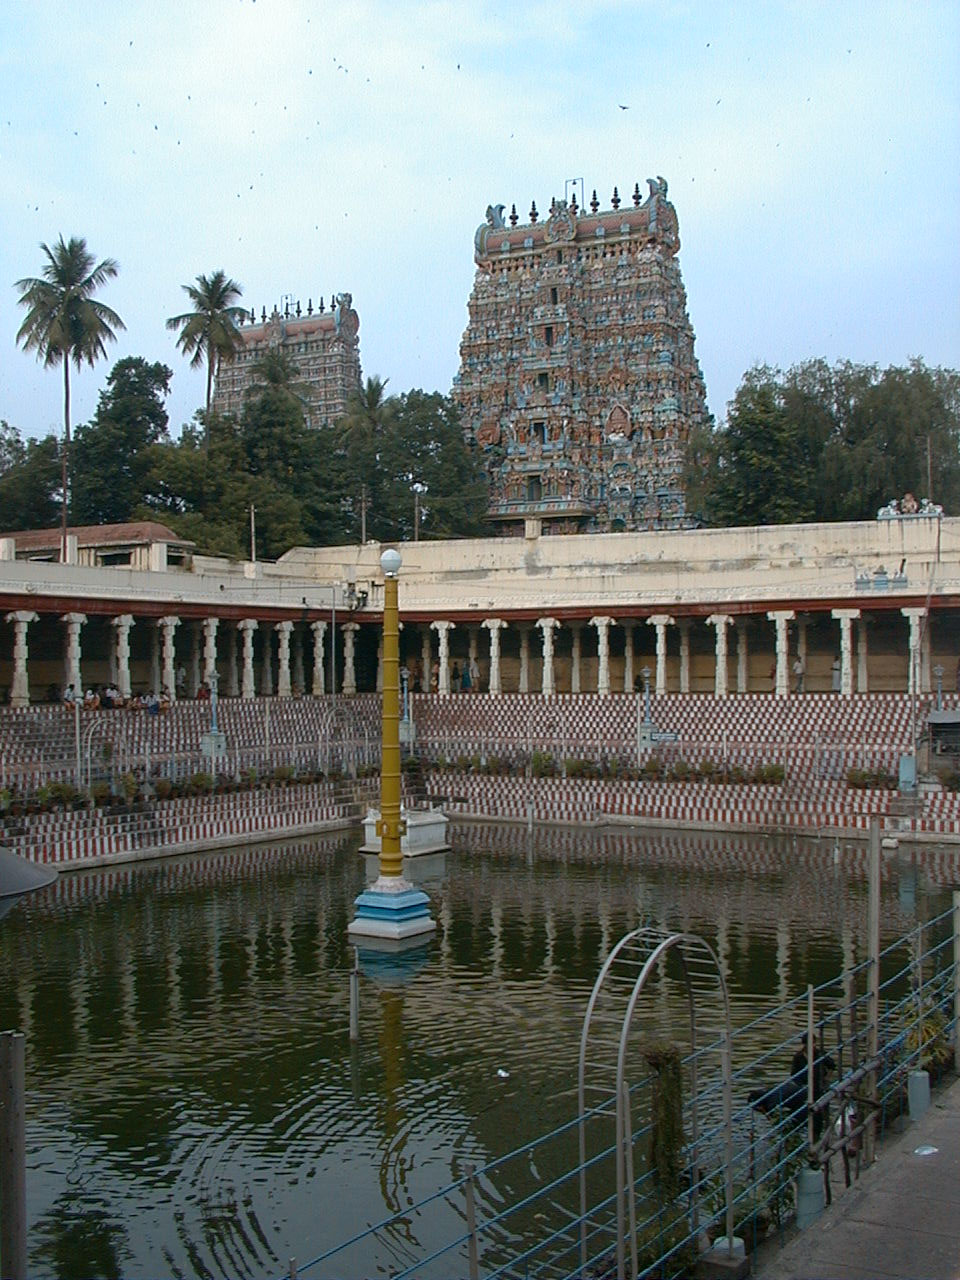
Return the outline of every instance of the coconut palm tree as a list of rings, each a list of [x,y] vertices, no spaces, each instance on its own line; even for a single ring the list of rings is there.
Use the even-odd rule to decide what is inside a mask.
[[[176,344],[186,356],[191,356],[190,367],[199,367],[205,360],[207,365],[206,412],[209,417],[213,380],[223,359],[230,360],[242,345],[242,336],[237,324],[247,313],[234,303],[242,296],[242,287],[219,269],[209,276],[197,275],[195,284],[181,286],[193,303],[193,310],[168,319],[165,326],[171,331],[181,331]]]
[[[20,279],[15,286],[20,292],[19,305],[27,309],[27,314],[17,334],[17,341],[27,351],[34,350],[46,368],[62,363],[64,374],[64,436],[61,454],[62,510],[61,559],[65,559],[69,492],[70,413],[70,362],[79,370],[85,362],[92,367],[97,359],[105,355],[105,343],[116,339],[115,330],[126,328],[117,313],[93,297],[94,292],[118,274],[118,264],[111,258],[97,264],[82,237],[73,237],[66,243],[61,235],[54,247],[40,244],[46,259],[40,277]]]

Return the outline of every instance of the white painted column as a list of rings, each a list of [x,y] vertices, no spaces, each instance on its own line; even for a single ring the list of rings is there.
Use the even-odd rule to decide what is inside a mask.
[[[571,693],[581,693],[581,645],[582,623],[577,621],[570,623],[571,637]]]
[[[237,641],[237,631],[232,627],[227,629],[226,679],[224,697],[239,697]]]
[[[325,646],[324,642],[327,625],[326,621],[317,620],[310,625],[313,636],[313,657],[312,690],[313,696],[323,696],[325,692]]]
[[[741,694],[749,691],[749,664],[747,626],[747,620],[739,616],[736,620],[737,648],[737,692]]]
[[[66,646],[64,666],[65,672],[64,685],[73,684],[78,700],[82,693],[81,676],[81,651],[80,630],[86,619],[86,615],[78,613],[69,613],[62,616],[62,620],[66,625]]]
[[[299,695],[303,694],[305,690],[303,652],[303,631],[301,626],[294,625],[291,635],[291,675],[293,691]]]
[[[201,650],[202,624],[195,621],[190,625],[190,650],[189,691],[191,696],[195,697],[201,682]]]
[[[656,665],[655,692],[658,697],[667,693],[667,680],[666,669],[667,649],[666,626],[674,624],[674,618],[670,615],[653,615],[647,619],[647,624],[655,627],[656,635]]]
[[[901,613],[908,620],[909,626],[908,655],[908,693],[918,693],[922,691],[921,684],[921,631],[922,621],[926,614],[926,608],[902,608]]]
[[[500,619],[493,618],[484,620],[481,625],[489,632],[490,653],[489,668],[488,693],[491,696],[501,695],[500,656],[500,631],[508,625]]]
[[[776,662],[775,683],[775,693],[777,697],[784,698],[788,697],[789,685],[788,656],[789,658],[787,623],[794,618],[794,611],[768,611],[767,616],[775,625]]]
[[[555,693],[554,668],[554,629],[560,626],[559,621],[552,617],[537,619],[536,625],[542,631],[542,648],[543,652],[542,671],[542,696],[551,698]]]
[[[714,614],[707,617],[707,623],[714,626],[716,630],[715,647],[715,698],[724,698],[728,697],[728,658],[727,627],[732,623],[733,619],[730,615]]]
[[[115,631],[115,639],[114,643],[116,679],[117,689],[122,698],[127,699],[131,696],[130,655],[130,630],[135,621],[132,614],[124,614],[111,619],[111,624]]]
[[[289,698],[291,694],[290,649],[290,639],[294,624],[288,620],[276,624],[275,628],[278,638],[278,674],[277,695],[282,698]]]
[[[624,658],[623,691],[629,693],[633,693],[634,671],[634,622],[630,620],[623,624],[624,628]]]
[[[520,636],[519,671],[518,692],[525,694],[529,692],[529,676],[530,654],[529,644],[530,634],[530,624],[520,623],[517,628]]]
[[[160,618],[157,624],[162,638],[161,669],[161,691],[165,691],[168,698],[172,703],[176,699],[175,676],[175,632],[180,620],[177,616],[170,615]]]
[[[30,611],[14,611],[6,615],[6,621],[12,623],[14,628],[13,661],[13,670],[9,701],[11,707],[29,707],[29,686],[27,660],[28,656],[27,630],[29,623],[37,620],[38,613]]]
[[[590,625],[597,627],[598,639],[598,677],[597,692],[600,697],[608,696],[610,692],[609,657],[609,628],[615,620],[608,616],[596,616],[590,619]]]
[[[262,645],[260,669],[261,673],[259,695],[269,697],[273,695],[273,671],[272,664],[273,650],[272,631],[269,623],[265,623],[262,633]]]
[[[241,697],[245,699],[252,699],[255,695],[253,632],[258,628],[257,620],[248,618],[237,623],[237,630],[241,633],[243,646],[242,659]]]
[[[680,660],[680,693],[690,693],[690,636],[691,620],[687,618],[681,618],[678,623],[680,638],[679,652]]]
[[[425,693],[432,692],[432,668],[433,664],[431,630],[430,626],[423,626],[421,630],[421,690]]]
[[[216,676],[216,640],[219,622],[218,617],[208,617],[202,622],[203,636],[203,682],[211,689]]]
[[[862,693],[869,692],[868,657],[868,638],[867,631],[868,619],[866,615],[862,614],[859,620],[857,630],[857,692]]]
[[[346,624],[342,627],[344,639],[344,665],[343,686],[342,690],[345,695],[355,695],[357,691],[355,661],[355,650],[356,636],[359,630],[359,624],[352,622]]]
[[[440,621],[431,624],[432,629],[436,630],[438,635],[439,659],[438,693],[443,696],[449,696],[451,692],[449,658],[449,634],[455,625],[448,621]]]
[[[852,637],[852,621],[860,617],[860,611],[856,609],[835,609],[830,611],[832,617],[840,621],[841,696],[848,697],[852,696],[853,690]]]

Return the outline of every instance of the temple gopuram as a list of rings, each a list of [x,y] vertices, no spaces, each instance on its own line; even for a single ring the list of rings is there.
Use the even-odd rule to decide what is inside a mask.
[[[649,195],[642,199],[638,183],[624,207],[615,187],[609,209],[601,210],[595,190],[587,210],[572,200],[554,200],[544,221],[533,203],[527,224],[520,225],[515,204],[505,221],[503,205],[490,206],[475,236],[476,274],[453,394],[460,406],[465,435],[483,451],[490,485],[489,517],[496,533],[523,533],[525,519],[539,518],[543,533],[596,532],[688,527],[682,481],[684,447],[690,430],[706,420],[705,384],[697,362],[677,255],[680,245],[677,214],[667,198],[667,182],[648,178]]]
[[[348,396],[359,387],[361,379],[359,348],[359,317],[353,308],[351,293],[341,293],[332,297],[328,311],[322,298],[315,309],[311,299],[304,308],[288,300],[268,314],[263,307],[259,323],[253,311],[241,329],[243,347],[232,360],[221,365],[217,374],[212,406],[217,413],[240,415],[246,393],[255,382],[254,367],[270,351],[280,352],[294,368],[298,393],[303,397],[305,419],[308,426],[319,427],[335,422],[344,412]]]

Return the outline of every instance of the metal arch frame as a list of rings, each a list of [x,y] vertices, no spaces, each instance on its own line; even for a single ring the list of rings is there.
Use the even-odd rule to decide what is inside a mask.
[[[713,947],[698,935],[640,927],[625,935],[612,950],[599,973],[585,1013],[579,1054],[578,1089],[580,1168],[580,1225],[581,1265],[586,1267],[586,1198],[585,1075],[586,1053],[592,1016],[612,966],[628,946],[638,942],[652,947],[633,985],[623,1018],[618,1051],[615,1087],[616,1111],[617,1245],[617,1280],[625,1280],[626,1264],[624,1240],[628,1207],[631,1244],[631,1269],[634,1280],[638,1275],[635,1190],[633,1172],[629,1086],[626,1076],[626,1052],[636,1007],[651,971],[671,950],[678,949],[689,1006],[692,1086],[692,1143],[695,1162],[699,1138],[697,1099],[697,1035],[695,999],[683,947],[697,948],[708,957],[719,981],[723,1005],[724,1027],[721,1039],[721,1062],[725,1158],[725,1226],[728,1249],[733,1248],[732,1125],[732,1103],[731,1024],[729,997],[722,969]],[[694,1185],[693,1224],[697,1228],[697,1193]]]

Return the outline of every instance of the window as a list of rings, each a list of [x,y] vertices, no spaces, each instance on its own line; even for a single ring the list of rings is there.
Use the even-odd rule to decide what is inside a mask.
[[[542,486],[541,477],[539,475],[527,477],[527,502],[539,502],[542,497]]]
[[[549,376],[547,372],[542,372],[537,375],[537,383],[538,389],[545,391],[549,391]]]
[[[530,432],[530,438],[531,442],[536,441],[543,445],[546,441],[546,425],[545,421],[538,420],[531,423]]]
[[[544,340],[547,347],[552,347],[553,343],[553,327],[550,325],[546,325],[544,331]]]
[[[555,287],[551,287],[551,302],[553,305],[557,305],[559,300],[558,297],[558,289]]]

